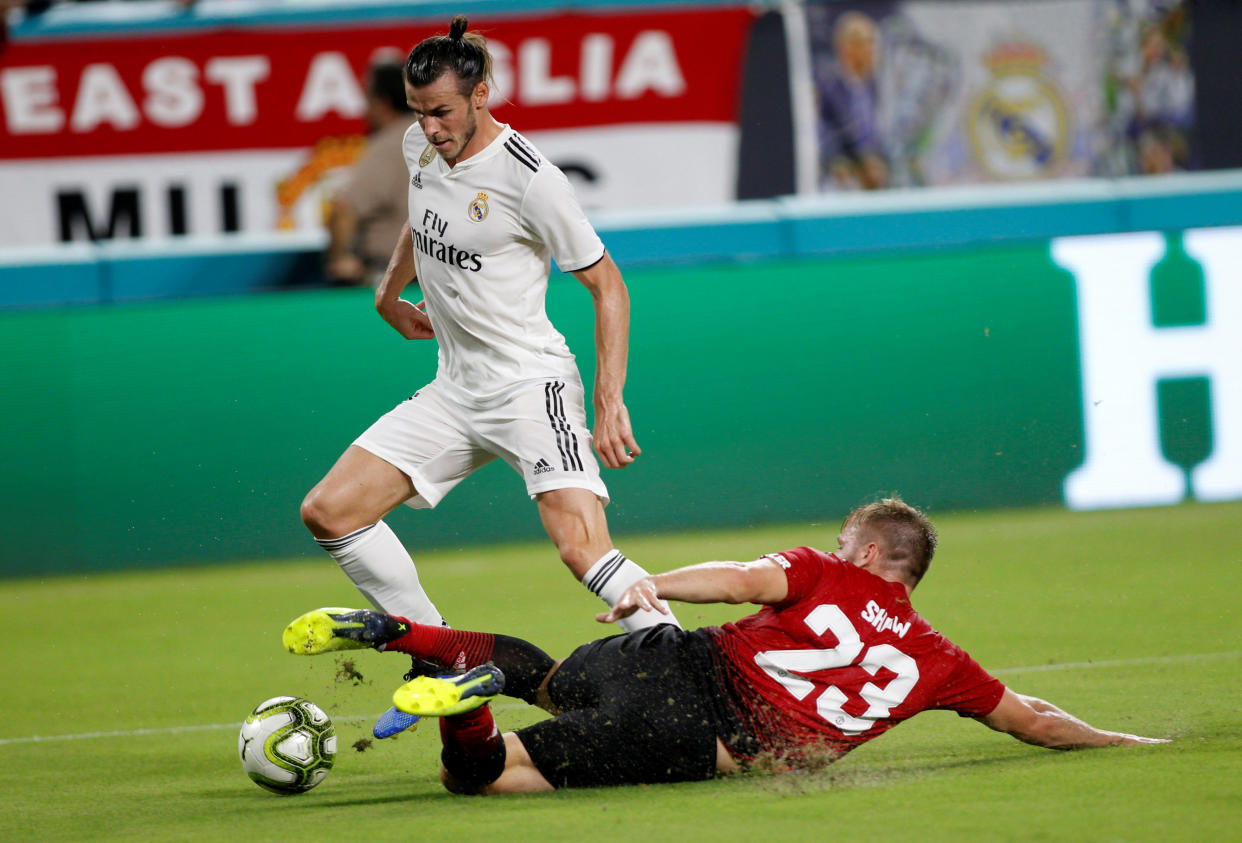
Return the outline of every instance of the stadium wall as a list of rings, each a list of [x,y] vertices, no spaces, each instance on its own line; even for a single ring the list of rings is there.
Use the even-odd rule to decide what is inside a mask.
[[[1129,229],[1116,231],[1117,207],[1090,225],[1092,201],[1052,203],[1019,225],[1002,201],[951,210],[952,196],[919,194],[923,212],[875,204],[828,214],[798,202],[750,207],[714,219],[609,220],[604,235],[625,266],[634,306],[628,401],[644,456],[625,472],[607,472],[616,534],[795,519],[833,522],[858,501],[893,490],[934,511],[1059,502],[1085,508],[1242,497],[1242,230],[1217,190],[1195,198],[1176,193],[1158,219],[1130,203]],[[0,384],[7,411],[0,422],[0,506],[5,524],[0,574],[14,576],[317,553],[298,520],[298,502],[355,434],[434,375],[434,346],[403,341],[374,315],[369,290],[307,291],[138,302],[118,306],[20,309],[0,313]],[[538,519],[517,477],[502,465],[486,468],[450,495],[435,514],[402,512],[391,519],[412,550],[539,536]],[[547,306],[590,376],[593,366],[591,300],[570,277],[554,276]]]
[[[1013,242],[1061,236],[1242,224],[1242,170],[1172,176],[1042,182],[1016,187],[969,187],[886,191],[881,193],[785,198],[672,210],[598,212],[591,215],[619,263],[628,268],[713,261],[789,259],[902,252]],[[281,290],[321,285],[320,258],[326,243],[322,231],[189,237],[146,241],[120,240],[0,250],[0,309],[136,301],[161,298]]]

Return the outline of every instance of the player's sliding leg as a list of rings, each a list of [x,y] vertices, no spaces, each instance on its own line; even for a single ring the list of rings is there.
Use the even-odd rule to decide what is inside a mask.
[[[500,669],[505,677],[505,694],[536,706],[539,688],[556,664],[555,660],[539,647],[523,639],[500,634],[474,632],[412,623],[409,632],[385,645],[385,652],[397,651],[457,669],[465,669],[490,664]]]
[[[399,689],[394,695],[394,702],[398,707],[417,712],[423,716],[440,717],[442,782],[453,793],[474,794],[493,791],[539,791],[553,788],[538,772],[514,734],[515,764],[510,766],[510,748],[496,726],[488,701],[504,687],[504,675],[492,665],[482,665],[459,677],[419,678]]]
[[[484,664],[475,667],[463,674],[438,677],[421,676],[403,685],[394,692],[393,701],[395,707],[407,713],[420,716],[450,717],[475,710],[502,692],[505,686],[505,677],[502,671],[494,665]]]
[[[473,711],[455,716],[441,718],[440,727],[442,746],[441,760],[443,768],[441,778],[446,788],[454,793],[475,794],[498,779],[505,771],[507,755],[505,742],[496,725],[489,706],[485,704]]]
[[[509,636],[456,630],[440,626],[412,624],[407,634],[384,645],[383,650],[407,653],[417,661],[421,659],[444,665],[446,669],[461,670],[491,663],[496,665],[509,676],[507,694],[533,705],[539,705],[538,690],[556,662],[542,650],[529,642]],[[402,718],[412,718],[415,722],[419,715],[406,712],[394,704],[376,723],[372,733],[378,738],[390,737],[404,730]],[[420,677],[407,674],[405,678],[412,685],[421,678],[431,679],[430,674]]]
[[[451,669],[464,670],[491,663],[506,675],[506,694],[535,705],[539,688],[556,662],[540,648],[522,639],[498,634],[474,632],[418,623],[366,609],[323,608],[309,612],[292,621],[285,629],[282,638],[285,647],[289,652],[301,655],[311,655],[348,649],[371,647],[389,652],[400,652]]]

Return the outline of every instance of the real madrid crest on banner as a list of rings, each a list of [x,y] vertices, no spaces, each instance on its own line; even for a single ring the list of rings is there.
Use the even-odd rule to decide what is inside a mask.
[[[430,143],[428,143],[420,157],[419,162],[419,167],[425,167],[433,160],[435,153],[434,146]]]
[[[983,59],[991,74],[989,82],[976,97],[967,117],[969,137],[977,159],[986,172],[996,179],[1020,179],[1052,176],[1064,159],[1071,134],[1070,117],[1062,91],[1045,72],[1048,56],[1043,48],[1027,42],[1011,42],[996,46]]]
[[[488,194],[485,192],[479,192],[474,200],[471,201],[468,207],[468,217],[475,222],[482,222],[487,216],[489,212],[488,199]]]

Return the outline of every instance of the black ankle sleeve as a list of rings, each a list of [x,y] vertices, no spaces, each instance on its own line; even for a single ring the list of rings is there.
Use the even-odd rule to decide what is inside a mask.
[[[505,674],[504,694],[534,705],[538,688],[555,663],[547,653],[529,642],[519,638],[496,634],[494,638],[494,647],[491,661]]]

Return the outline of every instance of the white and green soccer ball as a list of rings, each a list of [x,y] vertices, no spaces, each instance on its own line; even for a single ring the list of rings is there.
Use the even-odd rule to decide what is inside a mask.
[[[329,717],[320,707],[306,699],[290,696],[278,696],[260,703],[242,724],[238,745],[241,762],[246,774],[259,786],[279,794],[301,793],[318,785],[332,768],[337,744],[335,729]]]

